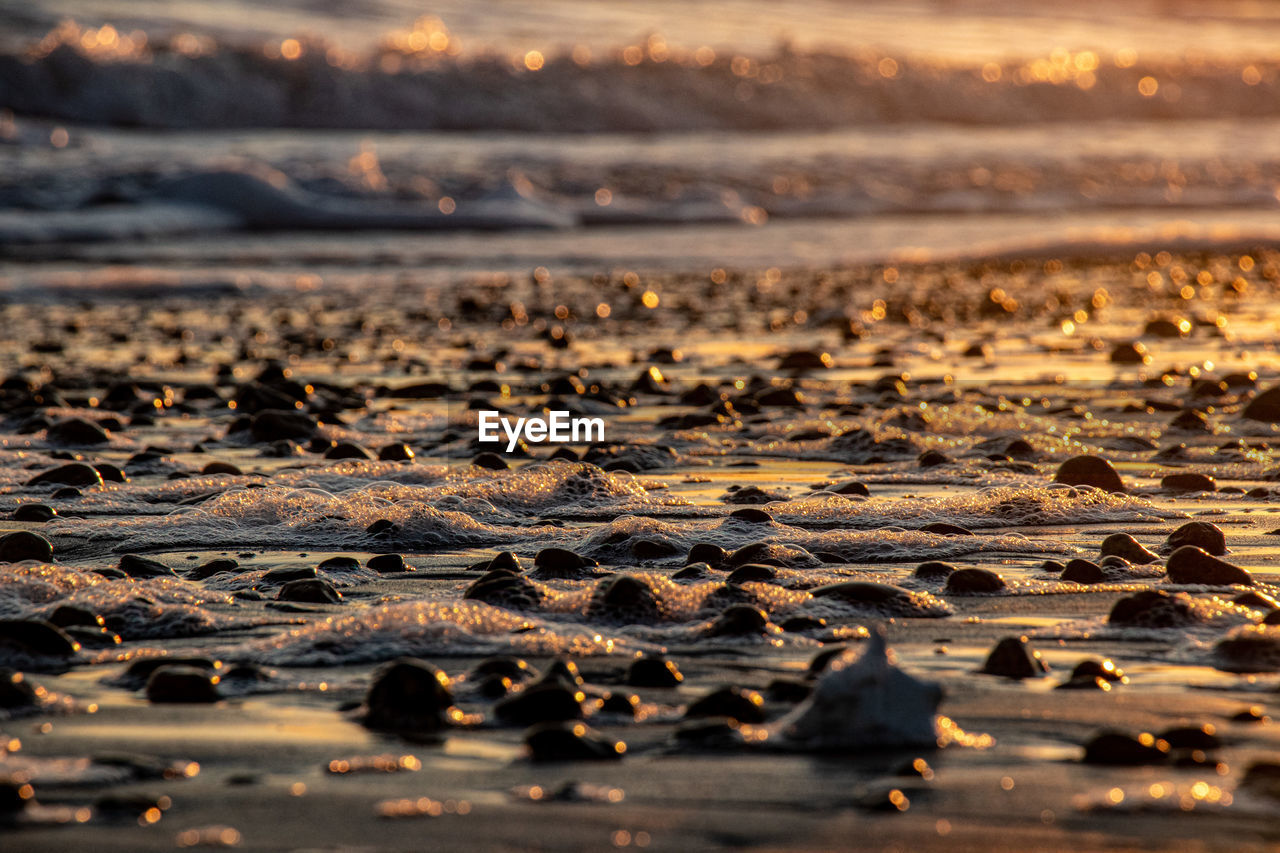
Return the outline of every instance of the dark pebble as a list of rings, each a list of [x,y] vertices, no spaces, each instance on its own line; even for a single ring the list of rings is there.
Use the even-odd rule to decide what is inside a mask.
[[[398,554],[382,554],[369,558],[366,565],[369,569],[382,573],[393,573],[406,571],[407,568],[402,555]]]
[[[11,516],[11,520],[23,522],[45,523],[57,516],[56,510],[46,504],[38,503],[20,504]]]
[[[1175,550],[1167,562],[1167,576],[1171,582],[1181,584],[1229,585],[1236,584],[1251,586],[1254,582],[1249,572],[1211,555],[1204,550],[1194,545],[1184,545]]]
[[[1114,493],[1122,493],[1127,491],[1123,481],[1110,462],[1100,457],[1091,455],[1080,455],[1063,462],[1054,476],[1054,482],[1075,486],[1090,486]]]
[[[826,620],[820,618],[808,616],[794,616],[786,619],[780,626],[784,632],[793,633],[799,633],[803,632],[823,629],[827,625]]]
[[[1006,584],[1002,576],[992,571],[980,568],[961,568],[949,575],[944,590],[949,593],[963,594],[986,593],[997,592],[1006,589]]]
[[[975,535],[972,531],[961,526],[942,522],[933,522],[920,527],[920,531],[937,535],[950,536],[971,536]]]
[[[1193,609],[1193,600],[1185,593],[1172,594],[1163,590],[1144,590],[1118,600],[1113,606],[1108,617],[1109,624],[1157,628],[1184,627],[1195,624],[1199,621]]]
[[[500,606],[527,609],[535,608],[542,602],[543,594],[533,582],[527,578],[505,570],[493,570],[480,577],[468,587],[464,594],[464,599],[477,600]]]
[[[506,470],[510,467],[506,460],[497,454],[492,452],[483,452],[474,457],[471,461],[471,465],[489,470]]]
[[[1102,569],[1099,565],[1087,560],[1077,558],[1069,561],[1061,575],[1061,580],[1084,584],[1095,584],[1104,582],[1106,578]]]
[[[1183,749],[1209,751],[1220,748],[1222,744],[1221,739],[1217,736],[1215,727],[1210,724],[1202,724],[1197,726],[1193,725],[1173,727],[1159,733],[1158,738],[1166,742],[1171,749]]]
[[[454,711],[449,679],[443,672],[426,661],[412,658],[402,658],[384,665],[377,670],[365,699],[363,722],[367,727],[384,730],[429,732],[438,730],[447,725]]]
[[[531,686],[500,701],[494,708],[494,714],[501,721],[509,725],[532,725],[540,722],[578,720],[583,718],[583,710],[581,705],[582,693],[556,684],[543,684]]]
[[[67,658],[73,656],[79,649],[78,645],[61,629],[43,620],[0,619],[0,653],[7,649],[35,657],[44,657]]]
[[[1146,548],[1128,533],[1116,533],[1108,536],[1102,541],[1100,548],[1100,556],[1107,556],[1115,555],[1123,558],[1132,564],[1145,565],[1159,562],[1159,556]]]
[[[236,560],[228,558],[216,558],[200,566],[190,570],[186,573],[186,577],[191,580],[203,580],[220,573],[235,571],[239,568],[239,564]]]
[[[26,482],[28,486],[43,485],[86,486],[102,486],[103,480],[97,469],[85,463],[73,462],[43,472]]]
[[[945,580],[956,571],[955,567],[947,563],[939,561],[927,561],[918,565],[913,573],[913,577],[924,580]]]
[[[151,674],[146,683],[146,698],[153,703],[210,703],[219,701],[221,697],[217,688],[219,677],[210,670],[189,666],[169,664],[157,667]]]
[[[637,695],[623,692],[611,691],[604,694],[597,704],[597,711],[601,713],[615,714],[634,719],[641,701]]]
[[[343,441],[335,444],[324,451],[323,458],[333,460],[341,460],[354,459],[371,461],[375,458],[370,451],[356,443]]]
[[[0,563],[10,563],[30,560],[45,563],[51,562],[53,553],[52,544],[44,537],[28,531],[16,531],[0,537]]]
[[[550,722],[532,727],[524,737],[531,759],[536,762],[587,761],[618,760],[625,754],[626,747],[623,742],[610,739],[595,732],[582,723]]]
[[[729,558],[730,554],[722,547],[708,543],[696,543],[690,550],[686,559],[686,565],[696,563],[705,563],[712,567],[723,565]]]
[[[0,709],[9,711],[35,708],[40,704],[39,697],[36,690],[26,678],[23,673],[6,668],[0,668]]]
[[[393,443],[381,447],[378,452],[378,459],[381,461],[412,461],[415,457],[415,453],[407,444],[401,443]]]
[[[173,570],[158,561],[132,554],[127,554],[122,556],[118,564],[117,568],[126,575],[135,579],[143,579],[161,577],[177,577]]]
[[[1198,547],[1213,556],[1223,556],[1227,553],[1225,536],[1220,528],[1211,523],[1202,521],[1192,521],[1184,524],[1171,533],[1166,540],[1165,546],[1171,551],[1186,545],[1193,545]]]
[[[707,636],[761,636],[768,633],[769,619],[763,610],[746,604],[734,604],[727,608],[712,624],[707,631]]]
[[[760,564],[747,564],[738,567],[725,578],[725,583],[738,584],[749,582],[771,582],[777,579],[777,570],[771,566]]]
[[[292,581],[314,579],[318,578],[317,569],[311,566],[287,565],[277,567],[269,570],[260,578],[259,583],[265,585],[285,584]]]
[[[632,661],[627,670],[625,681],[629,686],[651,688],[670,688],[678,686],[683,680],[683,676],[676,664],[663,656],[654,654],[641,656]]]
[[[317,578],[295,580],[285,583],[277,593],[276,600],[308,603],[331,604],[341,603],[342,595],[333,585],[322,579]]]
[[[624,574],[603,579],[597,585],[588,604],[587,614],[589,619],[600,619],[629,623],[658,621],[662,615],[662,609],[657,595],[646,581],[636,576]]]
[[[534,557],[534,571],[540,578],[554,578],[575,579],[583,577],[588,571],[596,566],[596,562],[567,549],[555,547],[541,549]]]
[[[94,422],[81,418],[67,418],[53,423],[48,429],[47,438],[50,443],[71,446],[87,446],[103,444],[110,442],[110,437],[106,430]]]
[[[1140,766],[1162,764],[1166,763],[1169,757],[1169,745],[1148,732],[1136,736],[1115,732],[1105,732],[1095,736],[1086,743],[1082,761],[1089,764],[1113,766]]]
[[[325,559],[316,567],[321,570],[338,571],[354,571],[359,569],[360,565],[358,559],[348,556],[336,556]]]
[[[520,683],[535,678],[537,674],[525,660],[509,656],[497,656],[480,661],[468,672],[468,679],[479,679],[489,676],[496,675],[508,678],[514,683]]]
[[[1038,678],[1049,673],[1049,667],[1042,659],[1040,653],[1032,647],[1025,636],[1002,639],[993,647],[980,671],[984,673],[1014,679]]]
[[[767,523],[772,522],[773,518],[769,513],[754,507],[743,507],[729,514],[729,518],[751,523]]]
[[[763,699],[758,692],[734,686],[728,686],[714,690],[687,706],[685,718],[716,717],[729,717],[740,722],[755,724],[764,722]]]
[[[400,527],[395,523],[386,519],[377,519],[365,528],[366,534],[372,536],[389,536],[399,531]]]

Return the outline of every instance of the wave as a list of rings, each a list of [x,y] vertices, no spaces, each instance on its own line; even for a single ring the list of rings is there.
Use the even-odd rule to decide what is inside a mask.
[[[1048,58],[967,65],[937,59],[896,57],[865,50],[851,55],[793,50],[784,46],[763,57],[672,50],[656,56],[626,49],[590,61],[573,55],[508,57],[490,53],[459,55],[390,42],[360,57],[318,41],[290,41],[290,49],[221,44],[209,37],[185,34],[166,42],[112,36],[110,43],[68,22],[25,53],[0,56],[0,109],[80,123],[155,128],[328,128],[586,133],[727,129],[829,128],[926,121],[995,125],[1044,122],[1280,115],[1280,59],[1138,59],[1132,52],[1056,51]]]

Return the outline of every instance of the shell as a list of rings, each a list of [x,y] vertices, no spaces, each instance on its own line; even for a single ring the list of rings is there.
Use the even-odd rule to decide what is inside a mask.
[[[936,712],[944,694],[938,684],[917,679],[895,665],[890,655],[883,632],[875,631],[861,654],[850,649],[832,661],[810,698],[770,727],[768,741],[771,746],[806,750],[823,749],[857,749],[937,746],[939,735]]]

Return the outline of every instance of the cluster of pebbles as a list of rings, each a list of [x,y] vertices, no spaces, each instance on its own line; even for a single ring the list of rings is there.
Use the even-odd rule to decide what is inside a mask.
[[[394,289],[354,307],[324,290],[139,301],[0,305],[0,318],[30,346],[3,356],[0,574],[0,721],[67,711],[61,674],[100,666],[104,685],[160,708],[198,704],[234,710],[245,696],[287,696],[308,680],[302,668],[268,668],[256,640],[416,598],[466,603],[515,616],[507,653],[405,657],[391,645],[377,668],[352,664],[328,708],[394,742],[517,736],[531,762],[619,762],[637,754],[900,750],[912,759],[946,744],[988,748],[1001,737],[968,734],[937,710],[956,683],[1010,691],[1053,678],[1061,699],[1144,690],[1126,650],[1141,647],[1139,658],[1267,679],[1280,670],[1280,603],[1263,516],[1277,496],[1278,365],[1215,371],[1192,351],[1236,352],[1221,305],[1246,322],[1276,282],[1276,257],[1138,258],[1128,265],[871,268],[806,278],[773,272],[645,281],[632,274],[553,283],[546,272],[415,300]],[[170,527],[221,494],[322,487],[326,475],[375,482],[442,462],[469,481],[517,484],[528,466],[579,465],[585,487],[616,476],[632,498],[672,497],[662,510],[680,535],[601,531],[624,514],[616,494],[527,511],[504,530],[537,529],[525,538],[416,549],[412,521],[377,518],[334,554],[321,524],[273,546],[219,539],[185,557],[113,528],[152,516]],[[1214,768],[1227,742],[1209,720],[1175,720],[1162,727],[1074,732],[1075,758],[1092,766]],[[571,447],[520,446],[506,454],[475,441],[476,409],[518,414],[557,409],[608,418],[609,441]],[[788,537],[867,528],[876,511],[896,507],[879,528],[954,557],[922,560],[888,550],[863,561]],[[1070,647],[1051,633],[1004,627],[1040,603],[1050,615],[1090,616],[1109,644],[1101,655],[1094,639],[1063,672],[1049,665]],[[520,637],[571,622],[623,652],[598,657],[518,654]],[[1120,327],[1157,310],[1136,341],[1044,341],[1081,312]],[[1113,372],[1105,384],[1026,379],[1027,362],[1049,351]],[[1016,379],[1001,374],[988,339],[1011,340],[1010,322],[1048,321],[1052,333],[1026,336]],[[0,821],[29,820],[41,789],[16,772],[0,788]],[[976,500],[967,517],[936,517],[939,498],[997,486],[1022,490],[995,507]],[[975,663],[913,676],[923,652],[945,661],[949,645],[975,647]],[[929,361],[994,368],[987,385],[963,383]],[[1054,496],[1094,501],[1103,516],[1054,517]],[[773,335],[765,362],[735,353],[734,336]],[[1198,283],[1194,298],[1154,291],[1151,274]],[[1266,723],[1268,696],[1218,726]],[[867,809],[906,810],[900,788],[866,797]],[[1252,787],[1273,793],[1265,754],[1250,759]],[[167,608],[197,620],[157,629]],[[1130,279],[1142,280],[1142,297],[1122,306]],[[911,663],[895,662],[881,629]],[[1163,346],[1170,366],[1151,367]]]

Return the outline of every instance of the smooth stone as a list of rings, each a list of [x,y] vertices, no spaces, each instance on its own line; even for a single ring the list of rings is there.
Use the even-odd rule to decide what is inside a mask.
[[[967,594],[1000,592],[1006,588],[1006,584],[1002,576],[989,570],[980,568],[963,568],[957,570],[948,576],[944,590],[949,593]]]
[[[292,581],[314,579],[318,578],[317,568],[311,566],[287,565],[268,570],[259,580],[259,584],[266,585],[284,584]]]
[[[842,495],[852,495],[870,497],[870,491],[868,487],[860,481],[848,480],[825,487],[827,491]]]
[[[57,511],[48,505],[41,503],[20,504],[11,516],[11,520],[22,522],[45,523],[57,516]]]
[[[1027,637],[1005,637],[993,647],[980,671],[984,673],[1018,680],[1045,676],[1049,671],[1049,666],[1043,660],[1040,653],[1031,646]]]
[[[471,460],[471,464],[476,467],[495,471],[506,470],[511,467],[506,460],[498,454],[491,452],[482,452],[476,456]]]
[[[1194,545],[1184,545],[1173,552],[1167,562],[1167,576],[1170,581],[1180,584],[1230,585],[1237,584],[1251,586],[1255,582],[1249,572],[1211,555],[1204,550]]]
[[[634,720],[641,701],[637,695],[623,692],[609,691],[597,702],[597,713],[615,714],[629,718]]]
[[[216,461],[206,464],[200,471],[200,476],[239,476],[243,475],[243,471],[237,465],[222,461]]]
[[[79,646],[61,629],[47,621],[32,619],[0,619],[0,650],[7,648],[33,656],[46,657],[69,658],[79,651]]]
[[[1228,672],[1243,673],[1272,672],[1280,670],[1280,624],[1265,624],[1259,625],[1243,625],[1233,629],[1215,644],[1213,652],[1216,668]]]
[[[913,577],[925,580],[945,580],[956,571],[955,567],[947,563],[939,561],[927,561],[918,565],[913,573]]]
[[[540,684],[531,686],[500,701],[494,708],[494,714],[501,721],[510,725],[532,725],[540,722],[578,720],[583,718],[582,693],[556,684]]]
[[[1169,745],[1148,733],[1142,733],[1136,736],[1117,732],[1103,732],[1093,737],[1085,744],[1083,762],[1089,764],[1112,766],[1141,766],[1163,764],[1168,761]]]
[[[318,428],[317,420],[298,410],[266,409],[252,416],[250,430],[252,437],[256,442],[263,443],[284,440],[292,440],[311,439]]]
[[[496,656],[480,661],[468,672],[468,680],[481,678],[496,675],[510,679],[514,683],[520,683],[537,677],[537,672],[527,662],[521,659],[509,656]]]
[[[1129,571],[1133,569],[1133,564],[1123,558],[1116,555],[1109,555],[1101,558],[1097,564],[1103,569],[1114,569],[1122,571]]]
[[[1220,556],[1227,554],[1225,535],[1221,529],[1214,524],[1202,521],[1191,521],[1180,526],[1167,537],[1165,545],[1168,549],[1173,550],[1188,545],[1195,545],[1211,555]]]
[[[777,579],[777,570],[771,566],[760,564],[747,564],[738,567],[725,578],[725,583],[738,584],[752,582],[771,582]]]
[[[26,482],[27,486],[43,485],[84,486],[99,486],[104,483],[101,475],[96,468],[85,463],[73,462],[44,471]]]
[[[1222,740],[1217,736],[1215,727],[1211,724],[1201,724],[1172,727],[1159,733],[1158,738],[1165,741],[1171,749],[1181,749],[1209,751],[1222,747]]]
[[[331,460],[343,460],[354,459],[368,461],[374,460],[374,455],[367,449],[355,443],[343,441],[335,444],[324,451],[323,458]]]
[[[961,526],[942,522],[934,522],[925,525],[918,529],[922,532],[945,536],[974,536],[975,534],[970,530]]]
[[[890,584],[868,581],[844,581],[823,585],[810,590],[810,594],[815,598],[833,598],[853,604],[869,604],[873,605],[910,600],[910,593],[906,590]]]
[[[724,548],[710,543],[697,543],[691,547],[686,560],[686,565],[697,563],[705,563],[712,567],[722,565],[729,559],[730,555]]]
[[[917,466],[920,468],[930,468],[948,464],[952,461],[948,456],[934,449],[922,451],[917,458]]]
[[[550,547],[539,550],[534,559],[534,570],[540,577],[574,579],[582,577],[585,570],[596,567],[596,562],[567,549],[556,547]],[[500,569],[501,565],[496,565],[492,567]]]
[[[126,689],[135,690],[145,686],[154,672],[163,666],[176,666],[200,669],[215,675],[221,667],[220,662],[216,662],[208,658],[198,657],[159,656],[155,657],[140,658],[133,660],[121,675],[110,682]]]
[[[1216,482],[1212,477],[1202,474],[1186,472],[1165,475],[1161,480],[1161,487],[1168,490],[1182,492],[1212,492],[1217,490]]]
[[[713,637],[724,636],[761,636],[768,633],[769,618],[762,609],[745,604],[735,604],[728,607],[712,624],[707,631],[707,636]]]
[[[1241,789],[1276,800],[1280,800],[1280,762],[1270,761],[1254,761],[1246,770],[1239,784]]]
[[[1111,659],[1095,659],[1089,658],[1081,661],[1075,666],[1071,674],[1071,679],[1084,678],[1099,678],[1109,682],[1128,683],[1128,678],[1121,669],[1117,667]]]
[[[587,611],[588,618],[619,620],[629,623],[656,621],[662,617],[662,609],[657,595],[647,582],[635,576],[623,574],[601,580],[593,592]]]
[[[1125,625],[1152,628],[1184,627],[1196,624],[1201,621],[1195,612],[1192,598],[1184,592],[1173,594],[1163,590],[1144,590],[1123,598],[1113,605],[1108,617],[1108,623],[1115,625]]]
[[[219,701],[221,697],[217,688],[220,678],[211,671],[202,668],[190,666],[168,664],[157,667],[151,674],[146,683],[146,698],[153,703],[211,703]]]
[[[377,457],[379,461],[414,461],[416,454],[407,444],[401,443],[393,443],[381,447],[378,451]]]
[[[105,624],[101,616],[82,607],[64,604],[57,606],[45,619],[51,624],[64,629],[73,626],[79,626],[95,628],[101,628]]]
[[[94,465],[95,470],[98,472],[104,482],[111,482],[124,483],[130,481],[124,470],[113,464],[100,462]]]
[[[47,439],[50,443],[73,446],[81,446],[105,444],[111,440],[109,434],[98,424],[83,418],[67,418],[54,423],[48,428]]]
[[[132,554],[126,554],[121,557],[117,567],[122,572],[133,579],[142,579],[162,577],[176,577],[174,571],[158,561]]]
[[[1146,548],[1131,535],[1126,533],[1115,533],[1106,537],[1102,542],[1100,548],[1100,556],[1107,556],[1115,555],[1123,558],[1130,563],[1138,565],[1145,565],[1159,562],[1159,556]]]
[[[1250,590],[1236,596],[1232,599],[1233,603],[1257,609],[1272,610],[1280,609],[1280,601],[1271,595],[1254,590]]]
[[[336,604],[342,602],[342,594],[331,584],[321,578],[292,580],[286,583],[279,589],[276,597],[277,601],[286,601],[325,604]]]
[[[383,554],[371,557],[366,563],[367,568],[380,573],[393,573],[406,571],[407,567],[402,555],[398,554]]]
[[[1081,455],[1069,459],[1062,463],[1054,477],[1054,482],[1075,486],[1090,486],[1114,493],[1123,493],[1127,491],[1122,479],[1110,462],[1100,457],[1092,455]]]
[[[557,683],[563,686],[574,689],[582,686],[585,682],[576,664],[570,660],[559,658],[549,664],[541,680],[542,683]]]
[[[570,761],[599,761],[618,760],[625,754],[626,746],[622,741],[616,741],[598,734],[582,723],[550,722],[534,726],[526,733],[524,740],[532,761],[540,763]]]
[[[809,616],[794,616],[786,619],[780,626],[783,631],[789,633],[799,633],[816,630],[820,630],[826,627],[827,623],[825,619]]]
[[[398,731],[433,732],[445,727],[454,711],[450,680],[444,672],[426,661],[414,658],[402,658],[383,665],[376,671],[365,699],[363,722],[368,728]]]
[[[758,692],[734,686],[726,686],[712,691],[692,703],[688,706],[684,715],[686,719],[706,717],[728,717],[743,723],[759,724],[764,722],[763,698]]]
[[[1095,584],[1105,582],[1106,578],[1105,574],[1099,565],[1087,560],[1077,558],[1069,561],[1060,576],[1063,581],[1068,581],[1080,584]]]
[[[200,566],[190,570],[185,574],[188,580],[203,580],[220,573],[235,571],[240,567],[238,561],[228,558],[216,558]]]
[[[625,681],[628,686],[652,688],[672,688],[678,686],[684,679],[676,663],[658,654],[642,655],[632,661],[627,670]]]
[[[8,711],[23,709],[35,708],[41,703],[36,690],[26,678],[23,673],[6,668],[0,668],[0,709]]]
[[[325,559],[316,567],[320,570],[335,571],[357,571],[360,567],[359,561],[356,558],[348,556],[336,556]]]
[[[754,507],[743,507],[729,514],[729,519],[735,519],[749,523],[769,523],[773,521],[772,517],[769,513]]]
[[[483,575],[469,586],[464,593],[464,599],[477,600],[498,606],[530,609],[535,608],[542,602],[543,594],[533,582],[527,578],[505,570],[492,570]]]
[[[678,570],[671,575],[672,579],[678,581],[686,581],[707,579],[710,575],[710,567],[703,563],[693,563],[686,566]]]
[[[1280,386],[1275,386],[1256,395],[1246,406],[1241,414],[1242,418],[1274,424],[1280,423]]]
[[[26,531],[16,531],[0,537],[0,563],[12,563],[30,560],[45,563],[51,562],[53,557],[53,548],[49,540],[37,534]]]

